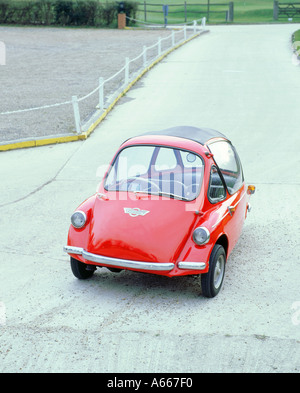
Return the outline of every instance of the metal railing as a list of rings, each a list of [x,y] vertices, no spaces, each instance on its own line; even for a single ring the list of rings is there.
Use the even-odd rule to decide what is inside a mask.
[[[203,17],[208,21],[217,17],[221,20],[224,20],[228,22],[232,22],[234,18],[234,2],[218,3],[212,3],[208,0],[207,3],[188,3],[186,0],[182,3],[174,4],[152,3],[146,2],[146,1],[138,3],[138,12],[141,18],[142,17],[144,22],[148,22],[158,20],[166,25],[169,23],[187,23],[189,19],[193,19]]]
[[[277,20],[281,18],[293,19],[294,18],[300,18],[300,2],[298,2],[280,3],[279,1],[274,1],[273,10],[273,16],[274,20]]]

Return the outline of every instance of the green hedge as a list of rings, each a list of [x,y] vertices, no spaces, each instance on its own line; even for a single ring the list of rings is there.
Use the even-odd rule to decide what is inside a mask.
[[[297,55],[299,60],[300,60],[300,30],[299,30],[295,32],[292,37],[293,46],[294,50]]]
[[[30,0],[24,1],[4,0],[0,0],[0,24],[36,25],[43,25],[47,26],[51,25],[66,26],[93,26],[102,27],[116,25],[119,6],[118,2],[101,2],[97,0]],[[134,18],[137,10],[137,4],[129,1],[124,1],[126,15]]]

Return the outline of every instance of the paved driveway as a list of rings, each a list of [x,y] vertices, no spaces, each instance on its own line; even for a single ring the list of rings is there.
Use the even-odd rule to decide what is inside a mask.
[[[0,371],[39,372],[94,372],[299,372],[300,311],[299,274],[299,184],[300,68],[293,64],[290,40],[291,33],[300,25],[259,25],[254,26],[212,26],[209,34],[200,37],[174,52],[142,79],[114,109],[87,141],[70,144],[1,153],[0,158],[1,193],[0,198],[0,278]],[[224,288],[218,297],[209,300],[200,296],[198,279],[191,277],[170,279],[131,272],[112,273],[105,269],[98,270],[91,280],[82,282],[72,277],[67,256],[61,251],[66,239],[70,214],[82,200],[95,192],[102,166],[108,163],[115,150],[123,140],[134,134],[181,124],[216,128],[231,138],[240,153],[247,182],[257,185],[257,191],[252,200],[253,208],[246,221],[243,233],[228,262]]]

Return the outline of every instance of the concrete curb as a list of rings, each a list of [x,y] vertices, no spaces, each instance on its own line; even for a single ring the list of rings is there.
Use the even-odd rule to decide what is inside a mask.
[[[88,129],[80,134],[73,135],[67,134],[66,135],[50,136],[39,138],[33,139],[29,138],[0,143],[0,152],[25,148],[36,147],[54,144],[71,142],[83,140],[86,140],[96,128],[105,118],[118,102],[131,88],[140,78],[170,53],[182,46],[193,39],[200,36],[201,34],[208,33],[210,30],[204,30],[176,45],[172,48],[167,51],[154,61],[148,66],[139,73],[132,82],[129,83],[114,100],[99,116],[88,128]]]

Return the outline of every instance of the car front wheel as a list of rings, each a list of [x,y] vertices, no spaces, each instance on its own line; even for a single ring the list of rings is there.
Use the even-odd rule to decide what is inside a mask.
[[[79,261],[76,259],[71,257],[70,259],[71,269],[75,277],[79,279],[87,279],[91,277],[96,269],[93,265],[88,265]]]
[[[202,274],[201,279],[202,292],[203,296],[210,298],[214,297],[218,294],[221,289],[223,283],[225,272],[226,258],[226,254],[224,248],[220,245],[216,244],[214,247],[211,254],[209,264],[209,269],[208,273]]]

